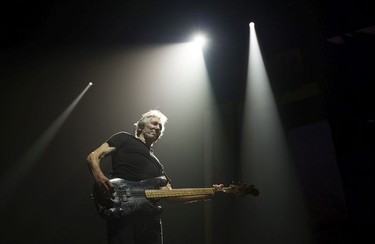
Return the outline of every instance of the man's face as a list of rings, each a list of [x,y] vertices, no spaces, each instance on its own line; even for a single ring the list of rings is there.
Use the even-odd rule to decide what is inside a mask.
[[[144,129],[142,130],[141,134],[143,134],[143,137],[148,141],[155,142],[160,136],[162,128],[162,125],[160,119],[155,117],[152,117],[146,124]]]

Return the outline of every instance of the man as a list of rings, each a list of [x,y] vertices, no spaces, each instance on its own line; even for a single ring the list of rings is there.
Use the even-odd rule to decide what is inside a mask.
[[[130,181],[139,181],[152,178],[159,177],[166,179],[168,183],[162,188],[167,189],[171,189],[170,180],[166,174],[162,165],[153,153],[152,146],[164,133],[167,117],[158,110],[151,110],[143,115],[135,124],[135,135],[133,136],[125,132],[119,132],[111,137],[98,148],[88,155],[87,160],[89,167],[97,185],[102,193],[108,198],[113,198],[114,189],[108,177],[104,175],[100,167],[100,160],[109,155],[112,155],[112,170],[110,178],[121,178]],[[135,244],[148,244],[155,243],[160,244],[163,242],[162,237],[162,229],[160,216],[160,212],[155,212],[151,213],[146,211],[139,210],[124,217],[107,220],[107,232],[108,242],[112,244],[120,243]],[[190,201],[208,199],[209,195],[205,196],[189,197],[176,197],[171,201],[182,201],[186,202]],[[215,191],[222,191],[222,185],[214,185]]]

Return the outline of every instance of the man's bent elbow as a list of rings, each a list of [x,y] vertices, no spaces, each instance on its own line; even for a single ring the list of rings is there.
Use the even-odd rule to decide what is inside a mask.
[[[88,163],[90,166],[93,162],[94,152],[91,152],[86,158],[87,165]]]

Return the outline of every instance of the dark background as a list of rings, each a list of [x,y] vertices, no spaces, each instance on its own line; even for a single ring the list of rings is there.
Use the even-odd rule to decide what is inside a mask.
[[[15,1],[1,6],[0,45],[1,114],[2,195],[0,237],[1,243],[103,243],[105,239],[105,224],[96,214],[90,195],[92,180],[85,163],[85,156],[117,130],[132,131],[132,125],[143,112],[159,104],[142,104],[147,92],[141,90],[128,93],[139,94],[139,100],[125,103],[115,94],[122,86],[112,75],[118,71],[121,52],[136,47],[167,44],[186,41],[192,31],[202,30],[210,34],[210,46],[205,52],[205,59],[214,93],[228,136],[225,141],[214,142],[227,150],[216,154],[223,156],[213,167],[213,180],[226,183],[238,178],[238,141],[246,80],[248,49],[248,24],[255,21],[258,38],[276,101],[302,183],[314,243],[358,243],[366,238],[371,238],[371,227],[374,223],[374,130],[375,112],[373,67],[374,69],[374,1],[267,0],[256,1],[60,1]],[[199,187],[205,184],[202,167],[203,143],[198,138],[203,129],[198,118],[193,117],[185,124],[178,124],[180,111],[166,107],[170,119],[168,132],[156,149],[174,181],[175,187]],[[207,207],[203,202],[190,205],[167,205],[164,217],[165,243],[209,243],[203,218]],[[92,80],[93,85],[31,168],[22,166],[12,171],[39,137]],[[235,220],[228,209],[235,206],[233,199],[220,196],[212,204],[214,218],[210,226],[214,232],[213,243],[235,243],[237,233],[231,226]],[[184,142],[185,138],[178,137],[181,125],[189,132],[194,144]],[[257,237],[247,237],[257,243],[270,243],[263,237],[273,233],[259,233]],[[284,238],[278,238],[279,243],[286,243]]]

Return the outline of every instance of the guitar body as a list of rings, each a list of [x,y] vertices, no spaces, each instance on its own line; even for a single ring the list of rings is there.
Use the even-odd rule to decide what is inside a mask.
[[[119,178],[115,178],[110,180],[110,181],[114,188],[114,199],[110,199],[104,196],[101,192],[99,188],[96,184],[94,186],[93,195],[92,195],[95,202],[96,207],[100,216],[105,219],[113,219],[126,216],[138,210],[143,210],[150,213],[154,213],[161,212],[161,207],[156,205],[156,200],[152,200],[145,197],[145,191],[149,189],[158,189],[163,186],[167,185],[167,180],[160,178],[154,178],[148,179],[141,181],[129,181]]]

